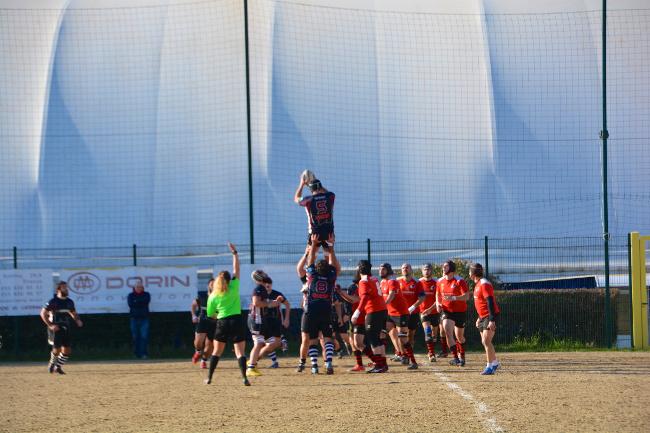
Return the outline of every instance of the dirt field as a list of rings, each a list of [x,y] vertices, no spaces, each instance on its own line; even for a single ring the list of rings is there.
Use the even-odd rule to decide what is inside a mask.
[[[421,370],[411,372],[400,366],[392,366],[389,374],[373,375],[346,372],[353,362],[349,357],[336,361],[337,373],[332,376],[294,373],[294,359],[280,359],[284,368],[263,371],[264,375],[253,379],[251,388],[242,386],[234,361],[227,360],[219,365],[212,386],[203,385],[204,372],[187,362],[69,363],[66,376],[47,374],[45,364],[0,365],[0,391],[2,395],[0,432],[250,432],[449,432],[650,432],[650,353],[591,352],[587,353],[534,353],[500,354],[503,367],[494,377],[479,376],[484,360],[477,354],[470,354],[466,368],[453,368],[442,362],[431,364],[422,361]]]

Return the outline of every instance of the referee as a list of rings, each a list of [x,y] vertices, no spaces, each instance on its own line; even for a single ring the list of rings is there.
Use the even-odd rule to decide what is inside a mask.
[[[241,313],[241,305],[239,292],[240,280],[240,264],[236,247],[231,243],[227,243],[233,255],[233,276],[226,270],[220,271],[213,284],[213,290],[208,299],[207,308],[207,316],[216,320],[216,327],[213,340],[213,352],[209,364],[208,376],[204,383],[211,384],[213,373],[228,342],[233,343],[244,385],[251,386],[246,376],[246,367],[245,344],[246,329],[245,322]]]

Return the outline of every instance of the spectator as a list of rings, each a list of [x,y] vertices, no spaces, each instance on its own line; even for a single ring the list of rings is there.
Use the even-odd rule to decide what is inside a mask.
[[[130,324],[134,347],[134,353],[137,358],[146,359],[148,356],[149,320],[149,305],[151,298],[149,293],[145,291],[143,284],[139,281],[128,296],[128,303],[130,310]]]

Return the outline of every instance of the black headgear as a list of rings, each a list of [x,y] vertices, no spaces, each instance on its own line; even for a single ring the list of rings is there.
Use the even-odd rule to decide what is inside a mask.
[[[387,271],[387,275],[393,275],[394,273],[392,267],[390,263],[384,263],[380,265],[380,268],[385,268]]]

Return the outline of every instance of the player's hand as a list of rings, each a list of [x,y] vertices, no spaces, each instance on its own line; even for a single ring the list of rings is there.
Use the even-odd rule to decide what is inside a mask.
[[[60,329],[58,325],[53,324],[48,328],[52,331],[55,332],[59,331],[59,329]]]
[[[489,321],[487,328],[488,330],[495,331],[496,329],[496,323],[493,321]]]
[[[329,237],[328,235],[327,243],[331,246],[333,246],[335,242],[335,237],[334,233],[330,233]]]
[[[282,303],[285,302],[285,298],[281,295],[277,297],[276,300],[278,303]]]
[[[83,327],[83,321],[82,323],[81,319],[77,319],[76,322],[77,326],[79,327]]]
[[[199,318],[196,316],[192,316],[192,324],[193,322],[195,324],[199,322]]]
[[[287,319],[283,320],[282,324],[285,329],[288,329],[289,327],[289,323],[290,325],[289,320],[287,316]]]
[[[436,304],[436,309],[438,313],[442,313],[443,309],[442,311],[442,306],[438,304]]]
[[[228,246],[230,250],[233,254],[237,252],[235,245],[230,242],[228,242]]]
[[[311,245],[313,249],[314,248],[318,246],[316,245],[320,242],[319,239],[319,235],[317,234],[313,234],[310,237],[311,241]]]
[[[351,322],[356,325],[361,313],[360,312],[357,308],[353,314],[351,318]]]

